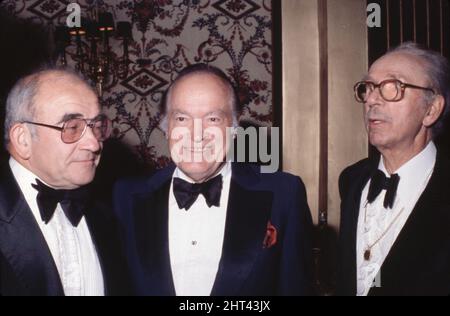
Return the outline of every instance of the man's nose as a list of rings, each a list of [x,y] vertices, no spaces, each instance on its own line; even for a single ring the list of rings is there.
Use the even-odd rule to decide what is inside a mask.
[[[365,105],[371,107],[378,104],[383,101],[383,98],[382,98],[380,89],[378,87],[374,87],[374,89],[373,90],[368,92],[367,95],[366,102],[365,100]]]
[[[194,122],[192,137],[193,141],[197,143],[199,143],[203,141],[204,137],[204,128],[203,123],[201,119],[195,119]]]
[[[94,134],[93,129],[89,126],[87,126],[84,134],[80,141],[82,144],[83,149],[85,149],[89,150],[93,152],[97,152],[100,150],[101,146],[100,142]]]

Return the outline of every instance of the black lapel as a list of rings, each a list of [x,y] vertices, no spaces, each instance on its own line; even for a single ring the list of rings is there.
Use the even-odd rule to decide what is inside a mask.
[[[399,296],[402,285],[406,285],[409,282],[419,284],[421,275],[430,267],[426,261],[437,254],[441,248],[449,245],[449,228],[448,224],[450,216],[449,211],[449,194],[450,162],[443,157],[438,150],[437,158],[433,174],[426,188],[420,197],[408,219],[393,245],[381,268],[381,288],[372,288],[369,295],[392,294],[388,291],[392,291]],[[415,289],[405,289],[406,292],[414,293]],[[444,291],[449,291],[448,283]],[[444,292],[446,296],[449,292]]]
[[[258,175],[249,167],[233,164],[233,170],[227,212],[223,249],[218,271],[211,295],[214,296],[231,295],[238,295],[240,289],[249,275],[258,256],[263,250],[263,242],[271,212],[273,198],[271,192],[251,190],[258,181]]]
[[[169,296],[175,295],[175,289],[173,281],[169,252],[168,229],[168,209],[169,193],[171,182],[171,176],[158,188],[149,194],[139,195],[135,196],[133,209],[135,213],[134,216],[134,222],[136,235],[137,249],[139,255],[141,267],[144,271],[145,279],[142,281],[148,283],[143,285],[148,295]]]
[[[86,207],[84,215],[88,226],[91,237],[97,253],[102,272],[104,283],[105,295],[109,295],[108,290],[110,288],[108,275],[105,271],[105,262],[108,266],[108,260],[113,258],[108,258],[108,254],[105,243],[108,240],[106,236],[108,228],[109,228],[110,222],[105,219],[102,219],[101,212],[97,206],[93,201],[89,201]]]
[[[8,166],[3,170],[0,182],[0,250],[3,256],[11,266],[12,271],[19,283],[19,288],[18,293],[10,293],[14,295],[64,295],[62,285],[58,274],[57,269],[47,244],[34,217],[21,192]],[[14,287],[18,287],[15,283]]]
[[[99,260],[101,267],[104,283],[105,295],[130,295],[130,290],[129,277],[126,271],[126,261],[121,247],[122,243],[119,237],[117,223],[111,215],[112,206],[106,205],[99,201],[95,201],[91,200],[87,205],[85,214],[86,220]]]
[[[362,192],[370,178],[373,171],[377,166],[375,160],[366,160],[355,172],[348,175],[347,184],[350,188],[343,202],[343,213],[340,215],[344,217],[345,227],[341,227],[341,231],[340,250],[342,258],[340,275],[339,278],[341,284],[339,285],[340,289],[344,293],[338,293],[345,295],[356,295],[356,254],[357,232],[357,228]]]

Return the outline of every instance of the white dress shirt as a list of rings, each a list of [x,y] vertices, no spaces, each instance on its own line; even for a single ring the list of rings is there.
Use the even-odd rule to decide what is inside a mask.
[[[421,152],[398,169],[395,173],[399,175],[400,179],[395,200],[392,209],[385,209],[383,205],[386,190],[382,190],[373,203],[367,203],[367,197],[370,184],[369,180],[362,193],[361,198],[357,232],[357,296],[366,296],[372,286],[372,282],[375,278],[375,286],[382,286],[383,282],[383,274],[377,276],[379,271],[391,248],[414,208],[418,200],[425,189],[433,172],[436,159],[437,149],[432,141]],[[390,176],[385,167],[383,159],[380,159],[378,169],[384,172],[387,177]],[[370,248],[371,256],[370,260],[364,260],[364,252]]]
[[[9,164],[13,174],[28,204],[46,241],[55,263],[61,280],[64,292],[66,296],[104,296],[104,282],[101,268],[96,249],[93,242],[84,215],[77,227],[73,227],[69,220],[66,217],[59,203],[51,220],[46,224],[42,221],[39,209],[36,200],[38,192],[31,185],[36,183],[36,179],[44,182],[14,159],[10,157]]]
[[[173,179],[170,191],[169,202],[169,243],[170,259],[176,295],[181,296],[206,296],[210,295],[213,287],[222,253],[226,217],[232,170],[231,163],[227,162],[220,171],[223,180],[223,184],[219,207],[213,206],[209,208],[203,195],[199,194],[197,199],[188,211],[179,208],[173,192]],[[194,182],[177,167],[172,178],[180,178],[191,183]]]

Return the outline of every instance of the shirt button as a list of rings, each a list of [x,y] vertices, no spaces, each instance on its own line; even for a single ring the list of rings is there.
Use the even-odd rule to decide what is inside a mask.
[[[190,243],[194,246],[198,245],[197,244],[197,240],[196,242],[195,240]]]

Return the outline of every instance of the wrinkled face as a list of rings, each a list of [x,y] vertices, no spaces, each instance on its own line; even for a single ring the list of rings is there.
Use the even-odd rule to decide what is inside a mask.
[[[64,143],[61,139],[61,131],[41,126],[33,126],[37,135],[32,138],[31,155],[29,161],[30,169],[44,181],[55,188],[64,189],[73,189],[89,183],[93,180],[96,168],[99,162],[102,145],[94,136],[92,130],[88,126],[81,140],[71,144]],[[34,122],[42,123],[61,127],[66,119],[76,117],[87,119],[92,119],[98,116],[100,112],[97,96],[87,87],[82,83],[70,78],[59,77],[57,78],[46,78],[44,83],[40,87],[35,99],[36,110]]]
[[[369,137],[369,142],[380,150],[387,149],[404,148],[410,146],[419,136],[429,132],[423,124],[429,106],[426,104],[425,91],[417,89],[406,88],[403,99],[397,102],[389,102],[384,100],[380,94],[379,89],[375,89],[368,96],[365,105],[365,122]],[[403,53],[391,53],[377,60],[371,67],[366,80],[371,81],[377,84],[386,79],[397,79],[403,82],[423,87],[430,87],[430,83],[425,73],[425,67],[423,61],[417,57]]]
[[[228,146],[226,140],[227,127],[232,127],[232,110],[230,102],[231,97],[225,84],[216,76],[208,74],[192,74],[180,80],[173,88],[168,105],[168,129],[169,145],[172,159],[184,173],[197,182],[202,182],[214,175],[223,163]]]

